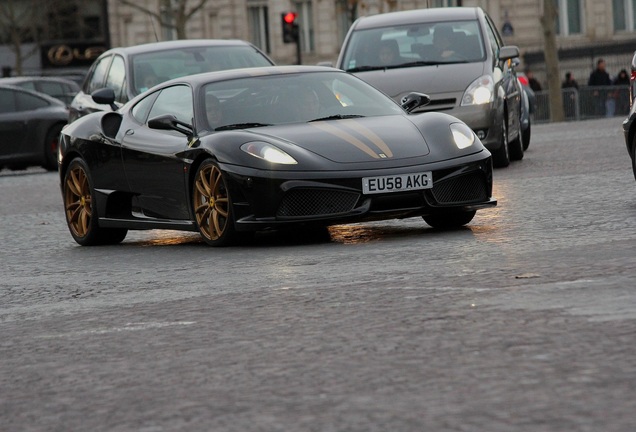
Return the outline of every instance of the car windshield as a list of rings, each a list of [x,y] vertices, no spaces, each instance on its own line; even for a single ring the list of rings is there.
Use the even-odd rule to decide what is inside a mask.
[[[180,48],[140,54],[134,56],[131,61],[132,67],[132,76],[135,94],[140,94],[155,85],[170,79],[211,71],[251,67],[272,66],[271,62],[257,50],[250,46],[202,46],[200,47]]]
[[[211,83],[202,88],[207,124],[205,128],[209,130],[222,130],[305,122],[314,122],[359,117],[392,115],[405,113],[401,107],[384,94],[357,78],[345,72],[324,72],[290,73],[249,77]]]
[[[420,66],[443,64],[476,62],[485,60],[485,52],[483,40],[477,20],[468,21],[451,21],[405,25],[356,31],[352,34],[344,57],[343,68],[350,72],[378,69]]]

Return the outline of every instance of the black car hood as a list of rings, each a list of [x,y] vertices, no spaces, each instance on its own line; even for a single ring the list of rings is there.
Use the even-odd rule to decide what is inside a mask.
[[[402,115],[322,121],[269,127],[260,129],[251,129],[250,132],[263,137],[267,141],[278,140],[286,143],[295,145],[337,163],[347,163],[368,162],[376,160],[395,160],[425,156],[429,154],[430,150],[420,130],[406,117]]]
[[[357,72],[353,74],[387,94],[395,100],[399,100],[404,95],[411,92],[422,92],[431,96],[440,93],[464,92],[470,83],[485,73],[483,62],[471,63],[444,64],[436,65]]]

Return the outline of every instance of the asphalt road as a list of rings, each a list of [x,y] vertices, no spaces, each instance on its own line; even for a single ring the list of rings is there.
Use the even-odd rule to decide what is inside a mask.
[[[169,231],[131,232],[122,245],[90,248],[75,245],[65,225],[57,176],[38,169],[0,172],[0,431],[392,431],[636,431],[636,186],[620,129],[621,118],[576,123],[536,125],[525,160],[494,172],[498,208],[482,211],[467,228],[452,232],[433,231],[420,219],[331,227],[328,234],[262,235],[249,245],[224,249],[209,248],[195,235]]]

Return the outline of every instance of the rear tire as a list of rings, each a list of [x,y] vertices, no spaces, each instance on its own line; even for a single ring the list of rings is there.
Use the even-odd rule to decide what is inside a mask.
[[[60,124],[53,125],[47,133],[44,144],[44,149],[45,161],[43,165],[44,168],[49,171],[57,171],[58,167],[57,159],[57,155],[59,143],[59,137],[63,127],[64,126]]]
[[[632,140],[631,154],[630,154],[632,161],[632,168],[635,179],[636,181],[636,134],[635,134]]]
[[[471,222],[477,212],[473,210],[473,211],[462,212],[446,214],[423,216],[424,221],[433,228],[440,229],[452,229],[461,227]]]
[[[70,164],[64,176],[63,191],[65,214],[70,233],[78,244],[85,246],[116,244],[120,243],[127,235],[127,229],[113,228],[99,228],[95,202],[95,193],[87,164],[81,158],[76,158]]]

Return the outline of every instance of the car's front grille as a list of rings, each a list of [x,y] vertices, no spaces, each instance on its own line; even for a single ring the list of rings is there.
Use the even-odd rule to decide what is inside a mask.
[[[355,192],[342,191],[325,189],[319,189],[300,188],[293,189],[286,193],[277,212],[277,217],[294,217],[315,216],[332,215],[351,211],[355,206],[359,198],[359,194]]]
[[[451,204],[468,203],[488,200],[486,182],[483,174],[478,172],[466,174],[446,180],[435,183],[432,189],[432,193],[436,201],[441,204]]]
[[[421,112],[443,110],[448,110],[454,108],[457,101],[457,98],[448,98],[446,99],[433,99],[426,105],[416,109],[415,112]]]

